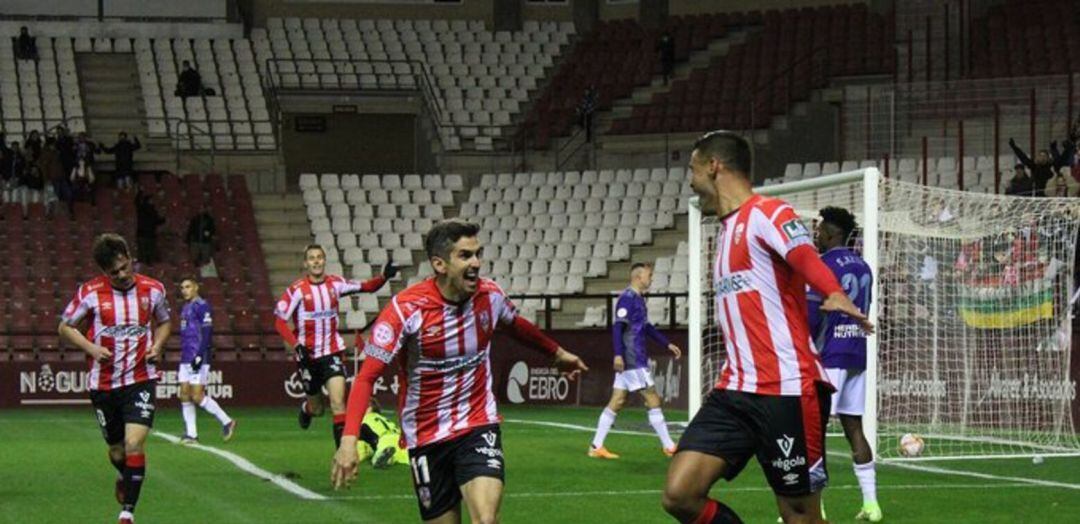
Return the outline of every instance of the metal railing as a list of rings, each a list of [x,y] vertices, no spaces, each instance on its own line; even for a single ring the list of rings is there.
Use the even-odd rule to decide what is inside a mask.
[[[542,302],[543,307],[536,312],[543,315],[543,329],[552,329],[553,325],[552,318],[557,309],[553,306],[555,299],[562,302],[571,301],[603,301],[605,305],[605,327],[610,329],[614,318],[614,307],[618,297],[618,293],[602,294],[590,294],[586,293],[574,294],[542,294],[512,293],[507,294],[520,308],[530,302]],[[681,327],[677,319],[678,298],[688,298],[688,292],[659,292],[657,293],[648,293],[643,295],[646,300],[650,298],[665,298],[668,302],[668,319],[652,319],[659,324],[665,324],[670,328]]]

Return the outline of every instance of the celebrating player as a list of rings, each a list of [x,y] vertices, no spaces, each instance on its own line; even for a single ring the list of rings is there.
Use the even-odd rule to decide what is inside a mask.
[[[223,440],[227,442],[233,437],[237,423],[230,418],[215,400],[205,393],[211,360],[212,318],[211,306],[199,294],[199,284],[193,276],[182,278],[180,286],[182,298],[186,301],[181,312],[181,360],[178,372],[180,385],[179,396],[186,431],[180,442],[187,444],[198,442],[195,405],[197,405],[212,415],[221,423]]]
[[[601,414],[588,456],[596,458],[616,459],[620,456],[604,448],[604,440],[626,400],[627,392],[640,391],[648,411],[648,419],[661,441],[663,452],[670,457],[675,453],[675,444],[670,437],[661,407],[661,399],[655,388],[649,368],[645,345],[646,337],[665,347],[674,354],[676,359],[681,356],[681,350],[673,344],[649,322],[646,304],[642,294],[650,288],[654,269],[648,264],[636,263],[632,265],[630,286],[621,293],[617,301],[613,327],[614,359],[613,366],[616,373],[611,399]]]
[[[104,274],[82,284],[63,312],[58,329],[60,338],[85,352],[90,363],[87,386],[108,450],[109,459],[119,474],[115,487],[117,501],[123,506],[117,520],[121,524],[134,523],[134,512],[145,476],[144,442],[154,421],[154,383],[159,377],[154,363],[161,356],[165,343],[171,332],[170,315],[163,284],[156,280],[134,272],[128,244],[120,235],[107,233],[96,237],[92,247],[93,259]],[[90,325],[85,335],[76,327],[86,318]]]
[[[334,459],[330,480],[337,489],[350,483],[357,473],[356,441],[375,382],[386,367],[397,360],[404,385],[399,391],[400,419],[409,453],[421,517],[425,522],[460,523],[462,497],[466,503],[473,522],[496,523],[502,495],[504,468],[498,413],[492,388],[491,341],[498,326],[522,343],[552,356],[555,365],[574,378],[587,368],[581,359],[563,349],[531,323],[523,319],[496,283],[479,277],[482,253],[478,225],[455,219],[437,223],[428,234],[424,245],[435,275],[398,293],[378,316],[364,349],[366,358],[349,396],[345,433]]]
[[[718,214],[722,231],[716,238],[716,258],[712,268],[716,316],[723,332],[727,356],[719,380],[681,438],[669,470],[663,498],[664,509],[683,523],[742,523],[733,509],[707,496],[718,478],[734,479],[753,456],[757,458],[774,493],[784,522],[818,523],[820,494],[827,482],[824,448],[830,387],[810,336],[806,320],[806,282],[825,297],[820,310],[842,312],[858,319],[866,331],[874,328],[847,296],[813,248],[810,235],[790,205],[781,200],[753,194],[751,185],[752,161],[748,142],[733,132],[719,131],[704,135],[695,143],[690,160],[690,183],[705,210]]]
[[[386,262],[381,275],[363,282],[347,280],[340,276],[325,274],[326,253],[320,245],[312,244],[304,249],[306,276],[291,284],[277,303],[275,327],[286,343],[293,349],[307,397],[301,404],[298,417],[300,427],[305,430],[310,426],[312,417],[320,416],[324,413],[323,385],[327,390],[333,421],[333,437],[335,446],[339,445],[345,418],[345,396],[347,367],[343,363],[341,353],[347,348],[338,331],[339,327],[338,307],[340,298],[356,293],[376,291],[397,273],[398,268],[391,262]],[[287,326],[290,319],[295,327],[295,331]]]
[[[884,516],[876,498],[876,474],[871,449],[863,433],[861,420],[865,401],[866,336],[858,322],[849,317],[833,311],[824,316],[819,313],[822,302],[821,294],[811,290],[808,294],[809,326],[828,376],[836,391],[832,396],[831,413],[838,416],[852,451],[854,472],[863,494],[863,505],[855,519],[880,522]],[[846,247],[856,226],[855,217],[844,208],[827,207],[820,210],[820,220],[815,231],[814,241],[825,263],[836,277],[847,295],[865,315],[868,311],[872,292],[872,277],[870,268],[860,256]]]

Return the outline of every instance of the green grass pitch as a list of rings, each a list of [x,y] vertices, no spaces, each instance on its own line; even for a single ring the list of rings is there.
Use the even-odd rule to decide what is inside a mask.
[[[358,482],[349,490],[334,492],[328,484],[332,447],[328,418],[317,419],[307,432],[297,428],[294,409],[234,409],[239,425],[236,439],[222,445],[216,422],[200,411],[199,419],[202,445],[227,450],[265,471],[285,478],[326,499],[308,500],[238,468],[233,462],[207,451],[173,444],[159,436],[150,436],[147,448],[148,474],[136,516],[141,523],[231,523],[418,522],[418,513],[407,466],[376,472],[364,464]],[[507,480],[501,515],[505,523],[637,523],[670,522],[659,503],[668,462],[648,426],[642,409],[627,409],[615,426],[630,433],[609,435],[608,447],[624,456],[620,461],[598,461],[584,456],[599,409],[585,408],[508,408],[503,409]],[[946,471],[915,470],[893,465],[878,466],[879,496],[888,523],[1061,523],[1080,522],[1080,458],[1049,458],[1038,466],[1027,459],[975,460],[915,464]],[[77,409],[0,411],[0,468],[5,478],[0,484],[0,523],[66,523],[113,522],[119,509],[112,496],[114,474],[89,406]],[[775,522],[775,503],[755,462],[734,483],[719,482],[712,495],[736,509],[747,523]],[[824,494],[831,523],[852,522],[861,500],[843,438],[829,438],[830,486]],[[177,408],[159,411],[154,431],[179,436],[182,424]],[[680,419],[684,414],[668,411],[668,421]],[[543,422],[582,427],[554,427]]]

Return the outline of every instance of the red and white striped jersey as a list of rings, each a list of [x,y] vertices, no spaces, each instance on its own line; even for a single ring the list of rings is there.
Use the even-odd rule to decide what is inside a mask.
[[[293,321],[293,332],[298,342],[307,348],[313,358],[325,357],[345,350],[346,346],[338,331],[339,327],[339,301],[341,297],[361,292],[373,292],[384,284],[386,279],[380,276],[364,282],[349,280],[337,275],[326,275],[321,283],[313,283],[306,277],[299,279],[289,286],[277,303],[276,314],[282,321]]]
[[[134,286],[125,291],[113,288],[107,276],[102,275],[82,284],[62,315],[62,321],[74,327],[89,315],[90,319],[89,329],[85,334],[88,340],[109,350],[112,354],[112,360],[103,363],[88,357],[90,372],[87,389],[106,391],[159,378],[155,366],[147,361],[146,356],[153,343],[153,319],[162,324],[170,321],[170,312],[164,286],[160,281],[136,273]]]
[[[498,325],[511,326],[517,317],[517,310],[496,283],[486,279],[480,279],[477,294],[462,304],[449,303],[442,297],[432,277],[397,294],[376,320],[364,350],[366,356],[388,364],[398,358],[401,365],[399,373],[405,385],[399,392],[400,421],[407,447],[414,448],[457,437],[473,428],[500,422],[492,389],[492,369],[489,356],[492,338]]]
[[[812,341],[807,322],[806,281],[785,261],[789,252],[803,245],[813,249],[811,235],[790,205],[779,199],[755,195],[739,208],[722,219],[721,229],[716,239],[716,254],[713,272],[716,317],[724,336],[727,357],[715,388],[767,395],[797,396],[812,389],[815,381],[827,381],[818,353]]]

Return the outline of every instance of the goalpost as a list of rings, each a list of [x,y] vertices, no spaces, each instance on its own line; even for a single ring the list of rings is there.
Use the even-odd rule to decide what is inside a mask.
[[[961,458],[1080,454],[1073,418],[1076,387],[1070,376],[1074,280],[1075,254],[1080,226],[1080,199],[1011,197],[922,186],[882,177],[876,167],[755,189],[758,193],[782,198],[793,205],[810,230],[820,208],[832,205],[846,208],[856,215],[860,227],[851,246],[862,255],[873,271],[873,295],[870,316],[878,331],[867,339],[867,400],[863,420],[865,435],[878,458],[897,458],[897,441],[903,433],[921,434],[927,442],[921,460]],[[719,220],[703,214],[695,197],[689,208],[689,406],[691,419],[717,378],[726,358],[721,333],[715,320],[711,272]]]

